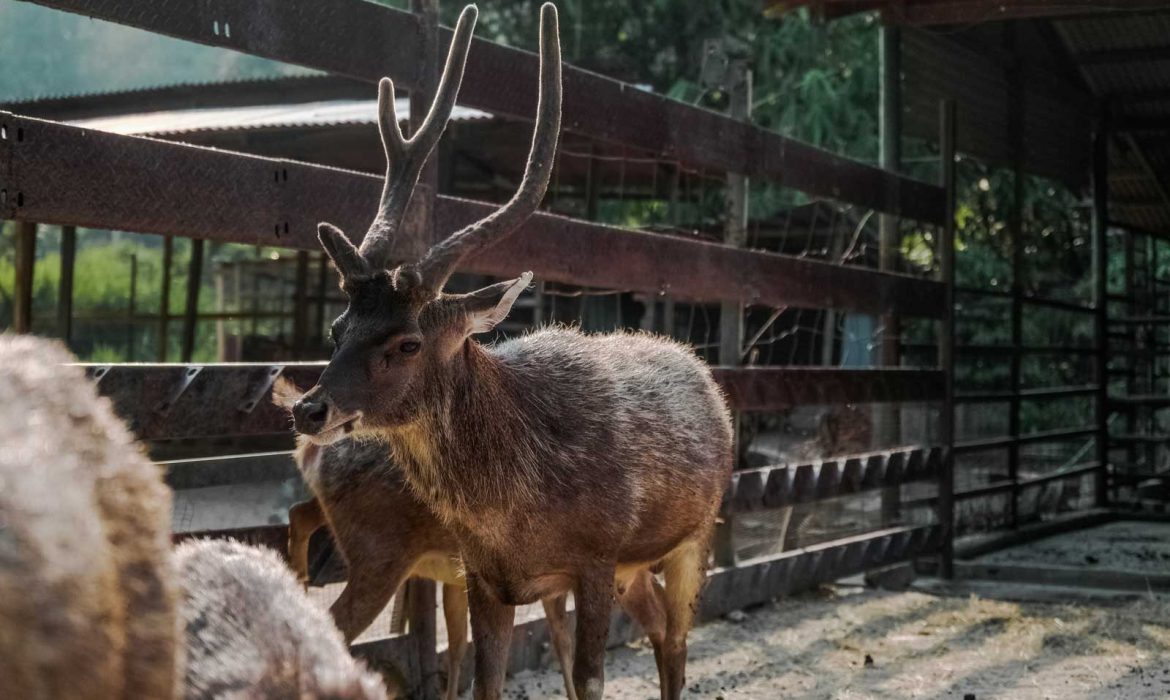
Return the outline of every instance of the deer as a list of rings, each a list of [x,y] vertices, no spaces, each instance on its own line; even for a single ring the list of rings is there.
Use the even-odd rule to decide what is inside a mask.
[[[178,642],[177,590],[171,557],[171,495],[157,466],[149,462],[106,398],[101,398],[63,345],[30,336],[0,335],[0,402],[7,410],[0,424],[0,602],[0,698],[164,698],[173,696],[183,652]]]
[[[309,582],[308,552],[311,535],[323,526],[329,529],[348,568],[346,586],[329,610],[347,645],[363,633],[409,576],[419,576],[441,582],[443,607],[448,634],[446,696],[450,700],[458,698],[459,678],[468,643],[468,608],[466,582],[454,533],[414,494],[382,443],[367,441],[344,441],[324,447],[300,436],[293,457],[314,498],[293,505],[289,510],[288,550],[290,567],[304,586]],[[564,594],[542,599],[554,654],[560,663],[570,700],[576,700],[569,673],[571,646]],[[304,392],[282,376],[275,383],[271,394],[276,405],[289,409]]]
[[[386,700],[400,693],[390,693],[380,676],[352,657],[337,629],[326,613],[309,600],[279,555],[271,548],[251,546],[229,540],[208,539],[183,541],[173,552],[182,593],[178,612],[182,621],[186,662],[177,696],[187,700],[209,700],[216,698],[316,698],[334,700]],[[171,698],[169,694],[137,697]]]
[[[558,142],[561,116],[561,63],[556,8],[546,3],[540,10],[539,87],[534,132],[522,179],[513,197],[495,212],[439,241],[417,260],[392,263],[396,241],[423,165],[441,135],[456,100],[478,12],[470,5],[460,15],[430,111],[408,141],[394,113],[394,84],[388,77],[378,83],[379,127],[388,166],[375,218],[358,245],[330,223],[318,225],[318,239],[339,272],[348,307],[332,324],[333,354],[315,386],[293,405],[294,429],[322,447],[350,438],[380,442],[399,466],[413,493],[454,532],[465,571],[475,650],[474,697],[481,700],[501,698],[516,606],[571,592],[577,609],[571,679],[578,699],[603,698],[605,650],[613,599],[643,627],[655,651],[662,699],[679,699],[685,684],[686,638],[696,615],[719,505],[732,469],[732,426],[726,402],[708,367],[687,347],[664,337],[628,332],[590,335],[573,328],[548,327],[489,346],[475,339],[499,325],[532,278],[532,272],[464,294],[444,293],[444,285],[461,262],[510,235],[536,211],[547,190]]]

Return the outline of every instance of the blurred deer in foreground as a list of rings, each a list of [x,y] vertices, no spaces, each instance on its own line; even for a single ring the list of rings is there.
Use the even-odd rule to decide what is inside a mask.
[[[447,666],[447,699],[457,698],[459,674],[468,643],[467,625],[468,609],[466,586],[455,536],[422,501],[413,495],[401,472],[391,460],[383,443],[350,440],[324,447],[300,437],[295,455],[296,463],[315,498],[292,506],[289,512],[289,555],[291,566],[302,582],[308,583],[308,551],[311,534],[327,525],[348,568],[347,585],[330,610],[347,643],[351,642],[367,628],[409,576],[420,576],[443,583],[442,599],[448,635]],[[570,643],[566,614],[566,602],[564,594],[543,600],[555,655],[559,659],[572,700]],[[289,381],[280,378],[273,390],[274,403],[289,409],[303,393]]]
[[[423,164],[437,142],[454,105],[476,17],[473,6],[461,15],[431,111],[410,141],[402,136],[394,110],[394,89],[388,78],[379,85],[380,128],[389,165],[380,208],[359,249],[337,228],[322,223],[319,239],[341,274],[349,307],[333,324],[334,354],[317,385],[293,407],[297,431],[322,446],[354,434],[384,442],[414,491],[455,533],[466,571],[476,658],[476,698],[501,697],[515,606],[573,591],[577,614],[573,683],[580,699],[603,697],[605,645],[614,595],[647,632],[656,652],[663,699],[679,698],[685,682],[686,641],[705,576],[710,537],[731,467],[731,428],[727,409],[708,368],[684,345],[642,334],[585,335],[574,329],[550,328],[488,348],[471,338],[498,325],[531,279],[531,273],[463,295],[444,294],[442,289],[459,262],[512,233],[536,210],[546,191],[554,160],[560,123],[560,57],[556,9],[548,3],[541,9],[540,90],[533,141],[520,188],[508,204],[432,247],[420,260],[389,268],[397,236]],[[651,572],[664,573],[664,589]]]
[[[0,405],[7,407],[0,433],[0,698],[165,698],[173,695],[181,652],[177,643],[176,589],[170,549],[171,496],[159,468],[148,461],[106,399],[100,397],[62,345],[28,337],[0,336]]]

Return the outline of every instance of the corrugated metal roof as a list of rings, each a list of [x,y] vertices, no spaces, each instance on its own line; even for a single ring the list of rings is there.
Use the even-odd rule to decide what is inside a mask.
[[[71,121],[74,125],[97,130],[127,135],[169,136],[214,131],[242,131],[264,129],[288,129],[377,123],[377,100],[340,100],[299,104],[250,106],[162,111],[91,118]],[[451,121],[470,121],[492,118],[489,113],[470,108],[457,106],[452,111]],[[397,113],[404,119],[409,113],[409,100],[401,97],[396,104]]]

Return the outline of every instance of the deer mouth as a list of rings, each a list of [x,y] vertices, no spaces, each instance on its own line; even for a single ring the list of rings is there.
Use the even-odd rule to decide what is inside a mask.
[[[362,417],[362,413],[358,412],[344,417],[323,429],[315,435],[311,435],[307,436],[311,442],[323,446],[337,442],[351,435]]]

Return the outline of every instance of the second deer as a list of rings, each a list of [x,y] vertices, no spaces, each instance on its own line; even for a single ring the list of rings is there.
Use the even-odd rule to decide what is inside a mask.
[[[329,611],[348,644],[371,624],[409,575],[427,578],[442,583],[442,600],[448,637],[446,698],[453,700],[458,696],[459,674],[468,644],[468,606],[465,579],[454,534],[411,491],[400,470],[390,459],[384,445],[371,442],[347,441],[323,447],[301,437],[294,458],[314,498],[291,507],[289,513],[289,557],[292,568],[300,580],[307,583],[309,576],[308,551],[311,534],[327,525],[348,568],[346,587]],[[553,648],[565,678],[570,700],[575,700],[569,673],[571,646],[564,594],[543,599]],[[273,388],[275,404],[288,408],[304,393],[282,377]]]

